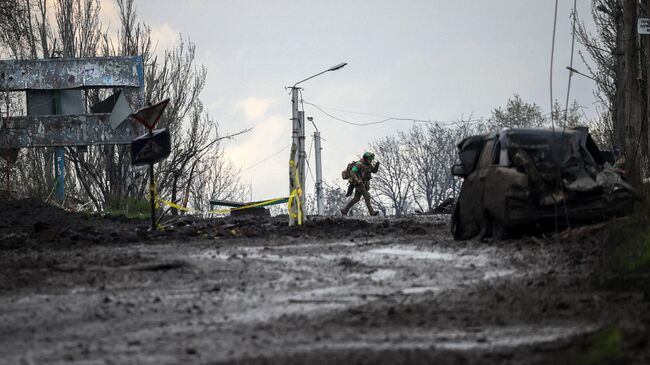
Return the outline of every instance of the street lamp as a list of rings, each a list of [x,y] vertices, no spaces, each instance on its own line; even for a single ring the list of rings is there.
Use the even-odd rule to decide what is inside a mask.
[[[592,77],[577,70],[571,67],[567,66],[566,68],[573,73],[575,73],[581,75],[585,77],[593,80],[597,82],[599,82],[598,80]]]
[[[339,70],[347,65],[348,64],[344,62],[342,63],[341,63],[331,67],[328,69],[316,74],[309,77],[298,82],[294,84],[292,88],[294,88],[299,84],[303,82],[318,76],[322,74],[327,72]]]
[[[321,141],[320,132],[317,127],[313,120],[313,116],[307,116],[307,120],[311,122],[315,129],[313,136],[314,140],[316,179],[315,185],[317,204],[317,211],[318,215],[324,215],[323,192],[322,176],[321,145]]]
[[[298,172],[299,187],[304,190],[305,182],[305,173],[304,175],[306,157],[305,148],[305,132],[304,117],[303,113],[299,111],[299,92],[300,88],[296,86],[301,83],[316,77],[324,73],[339,70],[348,64],[344,62],[333,66],[323,71],[313,75],[295,83],[291,88],[292,102],[292,150],[290,158],[294,161]],[[295,225],[295,218],[298,213],[298,208],[296,204],[292,204],[289,214],[289,225]],[[290,169],[290,194],[297,188],[295,179]],[[304,208],[304,196],[300,195],[300,206]]]

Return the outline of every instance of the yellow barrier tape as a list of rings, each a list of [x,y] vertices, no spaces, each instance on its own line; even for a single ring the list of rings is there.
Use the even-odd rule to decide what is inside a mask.
[[[158,197],[155,183],[151,183],[149,186],[149,196],[150,200],[153,199],[154,199],[155,203],[155,208],[157,209],[159,208],[159,204],[158,203],[159,199]]]
[[[194,210],[191,210],[191,209],[172,202],[166,201],[162,199],[158,198],[158,201],[173,208],[184,211],[189,212]]]
[[[212,210],[205,212],[196,210],[159,198],[157,194],[155,183],[149,185],[149,197],[155,199],[155,206],[157,210],[159,207],[159,202],[171,207],[183,211],[204,214],[225,214],[234,211],[258,207],[266,205],[285,199],[286,198],[276,198],[239,207],[217,210]],[[290,166],[295,172],[294,181],[295,186],[287,200],[288,210],[288,214],[293,218],[297,220],[298,225],[302,225],[302,211],[301,202],[302,190],[300,184],[298,172],[295,166],[295,160],[289,160]],[[297,213],[292,213],[292,201],[295,200],[296,202]]]
[[[157,193],[156,184],[154,183],[150,183],[149,188],[149,198],[154,200],[154,207],[155,209],[159,209],[159,202],[160,198],[159,198]],[[161,225],[156,223],[156,228],[161,231],[163,231],[165,227]],[[151,213],[154,215],[155,211]]]
[[[203,214],[225,214],[235,210],[240,210],[252,208],[262,206],[276,202],[286,198],[276,198],[268,200],[239,207],[217,210],[212,210],[205,212],[192,209],[182,206],[181,205],[158,198],[157,201],[158,201],[173,208],[188,212],[191,212]]]
[[[295,161],[292,158],[289,162],[290,167],[295,173],[294,180],[294,184],[296,188],[292,190],[288,200],[288,213],[292,218],[297,220],[298,225],[302,225],[302,212],[301,201],[302,191],[299,178],[298,172]],[[292,213],[292,201],[296,199],[296,207],[297,213]]]
[[[231,211],[238,210],[246,209],[251,208],[262,206],[269,204],[285,199],[286,198],[275,198],[269,200],[244,206],[240,207],[237,207],[230,209]]]

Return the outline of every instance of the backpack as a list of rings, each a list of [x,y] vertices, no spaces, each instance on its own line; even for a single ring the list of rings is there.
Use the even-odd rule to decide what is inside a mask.
[[[345,170],[342,171],[342,179],[347,180],[351,177],[351,171],[357,161],[353,161],[348,164]]]

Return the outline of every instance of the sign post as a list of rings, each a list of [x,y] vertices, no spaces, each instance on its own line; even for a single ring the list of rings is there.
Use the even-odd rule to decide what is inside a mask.
[[[156,227],[155,207],[156,205],[156,190],[154,176],[154,164],[164,159],[170,154],[171,148],[171,141],[169,131],[165,129],[154,131],[155,126],[158,122],[170,99],[165,99],[157,104],[144,108],[131,115],[132,118],[141,123],[146,127],[148,131],[146,135],[139,137],[132,141],[131,146],[132,163],[135,165],[149,164],[149,192],[151,211],[151,229],[155,231]]]

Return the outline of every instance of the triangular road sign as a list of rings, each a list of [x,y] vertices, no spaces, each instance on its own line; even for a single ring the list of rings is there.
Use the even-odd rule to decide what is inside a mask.
[[[149,130],[153,130],[158,122],[161,116],[170,100],[166,99],[156,104],[143,108],[132,114],[132,118],[141,123]]]

